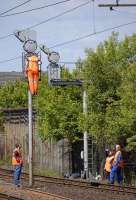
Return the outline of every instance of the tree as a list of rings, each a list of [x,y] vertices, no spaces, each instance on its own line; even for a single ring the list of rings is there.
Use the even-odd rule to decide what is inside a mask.
[[[120,112],[121,117],[122,115],[122,119],[120,120],[120,124],[122,127],[123,133],[122,133],[126,139],[128,146],[127,145],[128,150],[136,149],[136,136],[135,138],[136,132],[136,69],[136,62],[132,63],[132,65],[131,63],[125,71],[125,78],[123,78],[122,84],[118,91],[119,94],[121,98],[120,103],[120,108],[121,106]]]
[[[27,84],[21,81],[17,81],[13,82],[9,81],[7,82],[3,85],[0,88],[0,100],[1,98],[0,104],[0,108],[12,108],[27,107]]]
[[[133,140],[133,146],[134,148],[135,132],[135,94],[136,96],[135,89],[135,62],[133,59],[132,65],[129,61],[136,53],[136,34],[131,37],[127,37],[122,41],[118,41],[118,34],[113,33],[109,39],[102,44],[97,47],[96,51],[89,49],[86,50],[86,58],[83,63],[83,67],[84,79],[86,80],[88,93],[88,131],[91,137],[94,137],[99,145],[110,144],[114,144],[121,141],[123,138],[123,143],[126,139],[128,141],[128,145],[132,147],[131,143]],[[83,119],[81,118],[80,128],[82,128],[82,123]]]
[[[72,141],[78,139],[78,118],[79,112],[83,111],[82,110],[81,101],[82,96],[81,89],[77,87],[73,86],[63,87],[49,87],[47,83],[47,78],[48,77],[44,76],[40,85],[38,102],[37,107],[38,111],[39,133],[43,140],[49,138],[57,138],[55,139],[65,138],[65,137]],[[62,73],[63,77],[72,77],[72,74],[66,69],[65,71],[63,68]]]
[[[116,93],[117,88],[118,88],[121,83],[121,78],[118,69],[115,65],[117,61],[117,53],[118,43],[116,34],[113,34],[108,41],[107,40],[104,44],[100,44],[94,52],[92,49],[87,49],[86,52],[87,57],[86,58],[84,62],[84,78],[88,84],[87,83],[88,97],[88,131],[92,137],[94,137],[96,141],[100,144],[102,144],[106,142],[104,141],[110,142],[110,138],[112,138],[108,136],[107,124],[106,115],[109,105],[113,104],[113,102],[118,100],[119,98]]]
[[[38,96],[33,97],[34,105],[34,109],[36,109],[38,118],[38,132],[43,140],[51,137],[58,139],[67,137],[69,140],[73,141],[78,140],[85,127],[91,137],[95,139],[100,146],[107,144],[112,145],[118,142],[123,142],[127,146],[128,150],[135,150],[136,148],[136,90],[136,58],[136,34],[129,37],[125,37],[123,41],[119,41],[117,33],[112,33],[111,37],[106,41],[99,44],[96,50],[86,49],[86,58],[83,60],[79,59],[76,65],[76,69],[71,72],[63,66],[62,69],[61,78],[80,79],[84,80],[83,88],[87,90],[88,98],[88,110],[87,119],[84,115],[82,109],[82,88],[74,86],[62,87],[48,87],[47,74],[43,75],[42,80],[39,85],[39,89]],[[0,108],[6,108],[27,107],[27,84],[22,82],[15,82],[14,84],[8,83],[0,88],[0,99],[1,97]]]

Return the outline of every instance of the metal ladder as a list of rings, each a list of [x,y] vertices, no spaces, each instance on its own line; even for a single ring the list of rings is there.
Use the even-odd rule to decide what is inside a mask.
[[[88,164],[89,174],[91,174],[91,176],[96,176],[97,167],[96,164],[96,157],[95,153],[96,149],[96,143],[93,139],[89,138],[88,139]]]

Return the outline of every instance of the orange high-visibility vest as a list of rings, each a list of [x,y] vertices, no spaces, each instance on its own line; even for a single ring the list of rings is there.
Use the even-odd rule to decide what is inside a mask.
[[[12,165],[14,166],[23,164],[22,158],[18,158],[18,159],[14,157],[12,157]]]
[[[12,165],[14,166],[23,164],[23,162],[22,158],[21,153],[16,150],[14,150],[12,160]],[[16,151],[18,154],[18,156],[15,156]]]
[[[31,56],[27,58],[28,60],[28,67],[27,65],[28,69],[27,68],[28,72],[30,70],[34,72],[37,72],[38,74],[39,70],[39,66],[38,62],[39,60],[38,56],[34,55]]]
[[[104,169],[108,172],[112,171],[111,170],[112,164],[114,157],[115,156],[109,156],[111,157],[107,157],[106,160],[105,166]]]
[[[39,72],[39,62],[38,64],[39,59],[37,55],[33,55],[27,58],[28,63],[27,64],[27,75],[29,83],[29,88],[32,95],[37,93],[38,88]]]

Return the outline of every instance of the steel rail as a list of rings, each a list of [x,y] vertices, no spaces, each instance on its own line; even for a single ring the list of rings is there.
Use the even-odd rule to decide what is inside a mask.
[[[90,182],[78,180],[73,180],[62,178],[51,177],[35,175],[34,176],[35,185],[39,184],[43,185],[43,183],[48,183],[57,184],[66,185],[70,187],[74,186],[77,187],[83,187],[89,189],[87,188],[107,191],[117,192],[125,194],[131,194],[136,195],[136,188],[134,187],[123,186],[121,187],[116,185],[102,184],[104,183],[94,182]],[[0,171],[3,170],[1,171],[5,172],[9,174],[0,174],[1,176],[5,176],[11,178],[12,178],[12,170],[3,169],[0,169]],[[22,173],[22,179],[26,180],[27,179],[28,181],[28,173]]]
[[[1,198],[7,200],[5,199],[12,200],[26,200],[24,199],[23,199],[19,197],[20,198],[13,196],[0,192],[0,200]]]
[[[68,198],[58,195],[53,194],[46,192],[40,191],[35,189],[24,187],[23,186],[23,191],[25,191],[30,192],[34,194],[34,193],[37,194],[48,196],[59,199],[60,200],[73,200],[69,198]],[[8,194],[7,194],[0,192],[0,200],[1,198],[7,200],[5,199],[12,200],[26,200],[23,198],[18,197]]]
[[[67,198],[59,195],[52,194],[50,193],[37,190],[36,189],[28,188],[24,187],[26,188],[23,188],[24,190],[32,192],[41,194],[50,196],[55,198],[59,198],[61,200],[61,199],[64,200],[73,200],[71,198]]]

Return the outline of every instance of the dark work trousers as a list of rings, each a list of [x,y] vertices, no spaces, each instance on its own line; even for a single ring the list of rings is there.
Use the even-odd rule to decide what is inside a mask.
[[[109,183],[110,181],[110,172],[105,171],[105,177],[108,181]]]
[[[111,168],[110,177],[110,183],[113,184],[114,184],[115,177],[117,174],[117,180],[119,185],[122,185],[123,178],[122,175],[121,168],[117,166],[113,166],[112,170]]]
[[[20,185],[21,173],[22,169],[22,165],[16,165],[14,168],[14,183],[17,187],[18,186]]]

